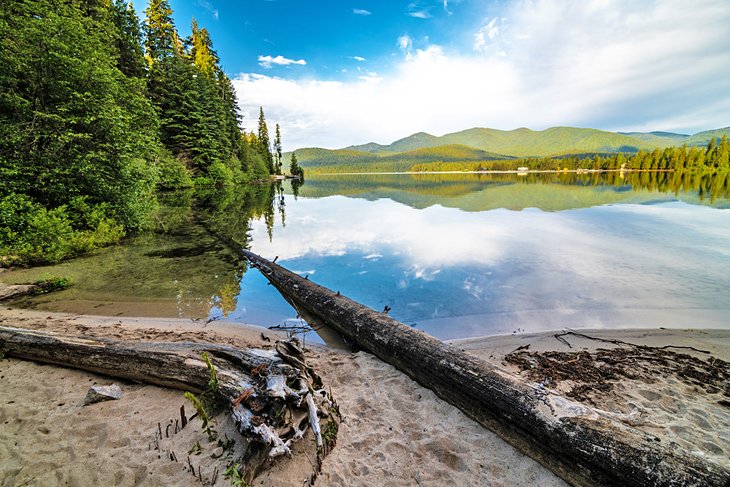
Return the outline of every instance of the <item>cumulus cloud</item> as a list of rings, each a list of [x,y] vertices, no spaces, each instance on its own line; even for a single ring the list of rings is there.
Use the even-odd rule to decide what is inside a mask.
[[[260,55],[258,56],[259,65],[265,68],[270,68],[274,65],[286,66],[287,65],[306,65],[307,63],[304,59],[296,60],[286,58],[280,55],[273,57],[269,55],[266,56]]]
[[[354,10],[353,8],[353,14],[365,16],[367,16],[371,15],[371,12],[369,11],[368,10],[355,8]]]
[[[493,12],[474,25],[466,43],[460,51],[453,46],[430,45],[414,50],[412,37],[403,34],[395,43],[403,54],[388,71],[379,68],[378,83],[355,77],[348,81],[297,80],[242,73],[234,82],[243,110],[266,106],[268,118],[280,121],[291,148],[306,146],[340,147],[370,141],[386,143],[420,130],[440,134],[475,126],[509,129],[524,126],[539,129],[557,125],[589,126],[611,130],[669,130],[691,132],[730,124],[730,21],[730,10],[723,1],[703,0],[690,10],[679,0],[650,3],[597,0],[569,4],[559,0],[536,0],[512,3],[496,17]]]

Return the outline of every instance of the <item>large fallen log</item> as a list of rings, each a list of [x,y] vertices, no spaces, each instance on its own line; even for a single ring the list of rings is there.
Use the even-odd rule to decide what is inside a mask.
[[[628,486],[730,486],[730,471],[670,445],[657,444],[654,437],[623,423],[612,421],[599,411],[545,390],[535,384],[528,384],[481,360],[434,338],[317,284],[255,254],[244,250],[243,255],[271,282],[302,316],[313,316],[358,345],[399,369],[525,453],[534,458],[573,485]]]
[[[76,368],[115,377],[203,394],[206,399],[227,407],[246,443],[243,455],[240,459],[244,477],[250,482],[267,460],[283,455],[291,455],[290,444],[302,424],[292,422],[293,418],[305,416],[309,410],[310,388],[320,388],[319,378],[306,368],[301,351],[291,343],[277,342],[277,350],[243,349],[230,346],[207,343],[175,342],[129,342],[97,337],[72,337],[37,331],[6,327],[0,327],[0,351],[7,356]]]

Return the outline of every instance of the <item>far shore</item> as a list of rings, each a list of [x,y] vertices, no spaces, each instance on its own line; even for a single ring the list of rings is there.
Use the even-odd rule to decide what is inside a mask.
[[[676,172],[672,169],[573,169],[569,170],[529,170],[525,171],[513,170],[494,170],[472,171],[404,171],[382,172],[347,172],[325,173],[310,172],[314,176],[358,175],[414,175],[449,174],[516,174],[520,175],[533,174],[560,174],[575,173],[579,174],[608,173],[638,173],[642,172],[653,173],[663,173]]]
[[[82,371],[7,358],[0,361],[0,477],[9,485],[64,483],[76,484],[201,485],[182,466],[149,448],[158,424],[179,416],[179,408],[185,402],[180,391],[126,382]],[[320,345],[308,345],[307,360],[315,367],[341,408],[343,418],[335,449],[325,460],[315,485],[397,485],[517,485],[566,486],[558,477],[398,371],[368,353],[336,350]],[[721,395],[691,389],[669,377],[657,376],[651,384],[627,380],[617,381],[615,392],[593,405],[607,417],[628,418],[669,444],[730,468],[730,408],[716,404]],[[268,347],[285,335],[262,327],[220,321],[208,322],[186,319],[109,317],[56,313],[11,308],[5,304],[0,312],[0,325],[82,336],[104,336],[127,340],[212,341],[244,347]],[[619,346],[606,341],[619,340],[639,345],[669,348],[678,352],[730,361],[730,330],[657,329],[584,330],[556,339],[556,331],[453,340],[449,343],[481,358],[511,374],[522,374],[503,357],[519,348],[531,351],[593,352],[599,348]],[[308,463],[305,453],[279,462],[255,480],[257,486],[301,486]],[[121,400],[81,407],[86,390],[93,383],[111,384],[116,381],[125,392]],[[196,442],[193,431],[169,440],[166,447],[177,450],[180,457]],[[190,454],[193,464],[202,466],[204,476],[213,471],[211,460]]]

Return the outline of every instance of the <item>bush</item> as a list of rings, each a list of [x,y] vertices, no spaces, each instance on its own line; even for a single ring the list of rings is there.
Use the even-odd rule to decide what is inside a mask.
[[[233,183],[233,173],[229,167],[224,164],[220,162],[215,162],[209,166],[207,170],[207,177],[214,182],[215,185],[220,186],[228,185]]]
[[[168,150],[161,150],[156,159],[159,176],[158,183],[158,187],[162,189],[176,189],[189,188],[193,186],[193,181],[191,173],[184,157],[174,157]]]
[[[108,215],[109,210],[107,205],[90,205],[86,198],[76,198],[66,205],[48,210],[25,195],[13,194],[0,200],[0,253],[3,265],[54,263],[66,258],[117,242],[124,236],[124,228]]]

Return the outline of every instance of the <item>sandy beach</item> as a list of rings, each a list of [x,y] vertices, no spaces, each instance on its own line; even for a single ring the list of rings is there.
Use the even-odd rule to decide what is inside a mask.
[[[3,486],[40,485],[205,485],[226,485],[219,460],[211,458],[217,445],[207,443],[197,421],[180,433],[167,435],[156,450],[155,438],[159,422],[163,429],[187,402],[180,391],[135,383],[75,370],[8,358],[0,360],[0,477]],[[307,355],[338,403],[343,417],[335,447],[325,459],[315,485],[523,485],[566,486],[562,480],[391,366],[362,351],[356,353],[309,346]],[[669,375],[654,375],[650,380],[638,374],[632,378],[620,377],[601,390],[585,392],[577,380],[553,384],[557,393],[582,393],[582,401],[616,421],[628,422],[672,446],[730,469],[730,407],[727,386],[709,390]],[[531,357],[511,352],[550,351],[564,353],[628,347],[602,339],[663,348],[703,360],[710,356],[725,361],[730,360],[730,330],[580,330],[586,335],[518,334],[453,342],[457,346],[529,381],[537,381],[518,365]],[[133,340],[206,341],[267,348],[280,336],[267,329],[221,322],[204,323],[191,320],[78,316],[5,308],[0,313],[0,325],[77,335],[100,336]],[[312,472],[313,439],[306,437],[290,459],[281,459],[255,480],[254,486],[302,486]],[[120,400],[82,406],[89,385],[118,383],[124,394]],[[236,435],[231,425],[222,420],[218,426],[220,434]],[[187,453],[200,442],[201,454]],[[504,360],[508,355],[521,360]]]

